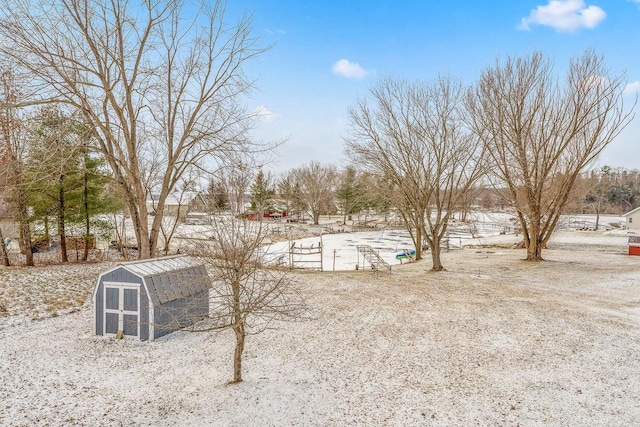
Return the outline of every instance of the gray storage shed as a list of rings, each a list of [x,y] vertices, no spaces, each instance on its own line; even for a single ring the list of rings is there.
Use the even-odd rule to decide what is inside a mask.
[[[137,338],[141,340],[152,340],[187,326],[206,317],[209,309],[209,289],[211,285],[204,263],[185,255],[166,257],[121,263],[100,275],[93,296],[95,307],[95,330],[97,335],[115,335],[121,330],[123,335]]]

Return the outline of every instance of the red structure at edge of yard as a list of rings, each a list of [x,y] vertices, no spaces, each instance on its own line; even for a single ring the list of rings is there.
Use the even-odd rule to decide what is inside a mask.
[[[289,214],[285,211],[264,211],[263,214],[263,218],[271,219],[275,219],[286,218]],[[259,218],[259,212],[251,212],[247,214],[247,218],[250,220],[258,220]]]
[[[638,236],[629,236],[628,247],[628,254],[631,255],[636,255],[640,256],[640,235],[636,235]]]

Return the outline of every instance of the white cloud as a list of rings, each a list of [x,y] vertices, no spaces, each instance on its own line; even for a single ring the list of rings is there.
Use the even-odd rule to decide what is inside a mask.
[[[522,19],[518,29],[525,30],[530,30],[530,25],[539,25],[553,27],[556,31],[565,32],[572,32],[582,28],[595,28],[606,16],[606,12],[598,6],[591,5],[587,6],[583,0],[550,0],[548,4],[544,6],[538,6],[530,12],[529,16]]]
[[[258,107],[253,111],[253,114],[261,120],[265,122],[269,123],[273,122],[279,118],[278,114],[270,110],[269,110],[266,106],[262,105]]]
[[[635,81],[627,84],[625,88],[623,93],[626,94],[640,94],[640,81]]]
[[[357,63],[353,63],[346,59],[341,59],[333,65],[332,69],[333,73],[341,75],[348,78],[352,78],[361,79],[365,77],[369,72],[365,70]]]

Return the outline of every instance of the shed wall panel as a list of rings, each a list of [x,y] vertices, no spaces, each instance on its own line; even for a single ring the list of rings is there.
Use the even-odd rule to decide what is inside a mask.
[[[128,271],[123,267],[121,267],[109,273],[108,273],[103,276],[103,281],[113,282],[130,283],[135,283],[142,284],[142,279],[138,276]]]
[[[103,281],[101,278],[97,286],[96,294],[94,303],[95,307],[95,331],[96,335],[104,335],[104,329],[103,318],[104,308],[103,285]]]
[[[154,323],[155,327],[154,338],[158,338],[167,334],[186,327],[208,316],[209,308],[209,293],[208,290],[192,296],[178,299],[167,302],[154,309],[155,322]]]
[[[147,294],[144,286],[140,286],[140,291],[140,340],[146,340],[150,339],[149,332],[150,328],[149,309],[149,298]]]

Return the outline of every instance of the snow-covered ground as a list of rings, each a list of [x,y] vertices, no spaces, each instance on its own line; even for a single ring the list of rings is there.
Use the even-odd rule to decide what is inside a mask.
[[[232,426],[296,425],[637,425],[640,409],[640,257],[627,256],[626,231],[559,231],[544,253],[545,263],[525,263],[523,250],[509,249],[510,235],[477,236],[477,245],[443,252],[444,273],[429,273],[430,260],[394,266],[391,274],[374,274],[369,270],[324,273],[300,271],[292,273],[305,288],[313,320],[282,324],[247,339],[243,384],[227,385],[232,376],[233,337],[230,332],[215,334],[173,333],[152,343],[94,337],[90,295],[99,272],[113,264],[94,264],[0,269],[0,426],[72,425],[198,425]],[[330,249],[330,238],[369,241],[395,251],[401,239],[388,230],[363,234],[325,235],[322,242]]]
[[[380,254],[378,255],[393,267],[402,263],[395,257],[404,250],[412,250],[414,247],[409,233],[401,229],[381,228],[375,231],[347,233],[323,234],[318,228],[314,237],[300,238],[277,242],[268,247],[268,255],[271,260],[286,265],[290,265],[289,248],[293,243],[296,247],[308,248],[322,246],[323,266],[324,271],[354,270],[357,264],[361,267],[370,265],[359,254],[357,246],[367,245]],[[510,220],[513,216],[506,214],[491,214],[478,212],[473,215],[473,224],[453,222],[449,227],[449,232],[443,244],[444,250],[454,250],[477,246],[498,246],[509,247],[516,244],[522,240],[522,236],[515,234],[514,221]],[[570,248],[576,245],[597,244],[615,250],[626,248],[629,231],[622,229],[602,229],[597,232],[587,230],[595,225],[593,216],[573,216],[563,218],[562,227],[552,238],[548,245],[557,247],[561,246]],[[293,255],[295,266],[318,267],[319,254]],[[601,225],[620,222],[620,217],[608,216],[601,218]],[[430,254],[425,252],[424,257],[429,258]],[[574,227],[585,228],[579,231]]]

